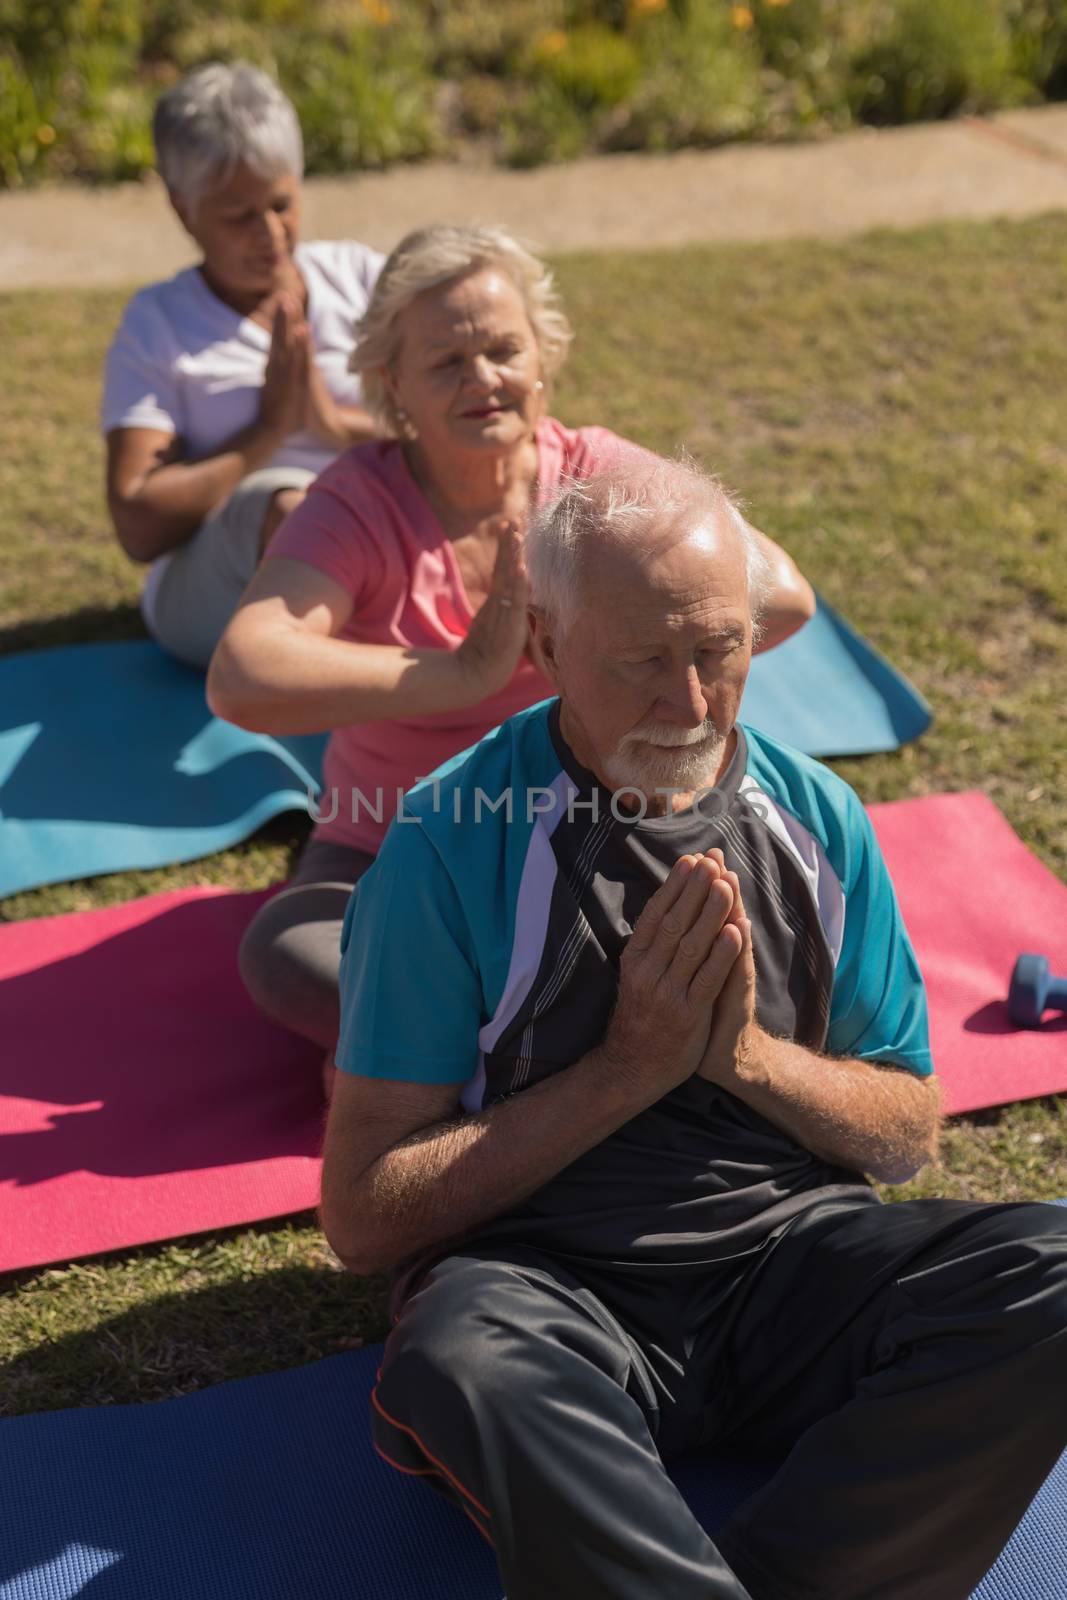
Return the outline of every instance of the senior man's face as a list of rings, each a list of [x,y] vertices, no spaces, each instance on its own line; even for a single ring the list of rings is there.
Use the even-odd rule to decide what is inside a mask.
[[[529,437],[543,411],[540,353],[521,293],[505,274],[489,266],[423,292],[404,310],[399,354],[394,369],[386,374],[395,400],[405,411],[423,450],[452,458],[456,450],[505,453]]]
[[[653,558],[611,548],[589,559],[583,576],[578,615],[552,647],[553,671],[561,695],[563,732],[578,758],[610,789],[636,788],[646,796],[653,811],[665,808],[657,789],[682,791],[672,804],[677,808],[695,791],[716,783],[732,752],[732,733],[751,659],[752,633],[743,549],[733,529],[710,517]]]

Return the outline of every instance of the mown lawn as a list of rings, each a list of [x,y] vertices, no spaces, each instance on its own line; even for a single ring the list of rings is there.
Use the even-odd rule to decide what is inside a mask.
[[[557,270],[580,338],[555,406],[566,422],[600,421],[664,451],[683,443],[745,497],[752,518],[785,542],[824,594],[915,680],[936,710],[935,725],[919,743],[893,755],[833,763],[868,802],[977,786],[993,797],[1026,843],[1061,876],[1067,871],[1067,630],[1067,455],[1062,402],[1067,389],[1067,216],[1016,224],[962,225],[871,236],[843,245],[796,244],[560,258]],[[339,1271],[311,1216],[0,1281],[0,1413],[158,1398],[221,1380],[307,1361],[384,1333],[383,1286],[351,1279]],[[99,366],[124,295],[25,292],[0,298],[0,652],[138,634],[137,576],[110,539],[102,506],[95,412]],[[1020,1199],[1067,1194],[1067,1114],[1056,1099],[955,1119],[946,1133],[944,1163],[898,1193]],[[168,887],[211,881],[252,888],[282,879],[308,824],[282,818],[248,843],[209,860],[163,871],[126,874],[17,895],[0,905],[5,920],[109,904]],[[990,918],[1012,887],[988,861]]]

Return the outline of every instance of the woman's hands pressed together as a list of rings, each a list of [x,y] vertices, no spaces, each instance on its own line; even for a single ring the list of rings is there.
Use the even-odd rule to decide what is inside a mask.
[[[450,658],[470,695],[468,703],[475,704],[505,686],[510,680],[526,646],[528,636],[527,607],[529,589],[522,558],[522,532],[518,521],[501,518],[497,530],[497,549],[488,592],[471,625],[463,642]]]
[[[296,301],[289,293],[278,294],[271,324],[271,343],[266,366],[260,405],[260,421],[281,439],[304,428],[308,402],[310,369],[313,365],[310,331]]]
[[[259,413],[260,424],[279,444],[292,434],[305,430],[339,451],[374,436],[375,430],[369,415],[358,407],[340,405],[332,396],[316,359],[313,335],[295,294],[284,290],[278,294],[271,321],[271,344],[266,366]]]

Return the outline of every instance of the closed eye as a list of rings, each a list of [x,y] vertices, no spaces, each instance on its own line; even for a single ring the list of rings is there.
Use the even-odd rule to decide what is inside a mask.
[[[730,653],[741,646],[743,642],[741,635],[727,635],[711,643],[705,644],[698,653],[699,656],[715,658]]]

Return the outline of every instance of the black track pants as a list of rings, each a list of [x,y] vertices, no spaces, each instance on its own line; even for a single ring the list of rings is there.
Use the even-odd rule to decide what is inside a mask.
[[[374,1403],[376,1444],[393,1465],[418,1474],[459,1503],[495,1546],[509,1600],[968,1600],[1067,1443],[1067,1213],[1051,1206],[919,1201],[888,1205],[819,1201],[753,1254],[694,1270],[574,1261],[516,1247],[468,1252],[440,1262],[409,1299],[390,1338]],[[663,1459],[704,1446],[784,1460],[777,1474],[710,1540],[664,1471]]]

